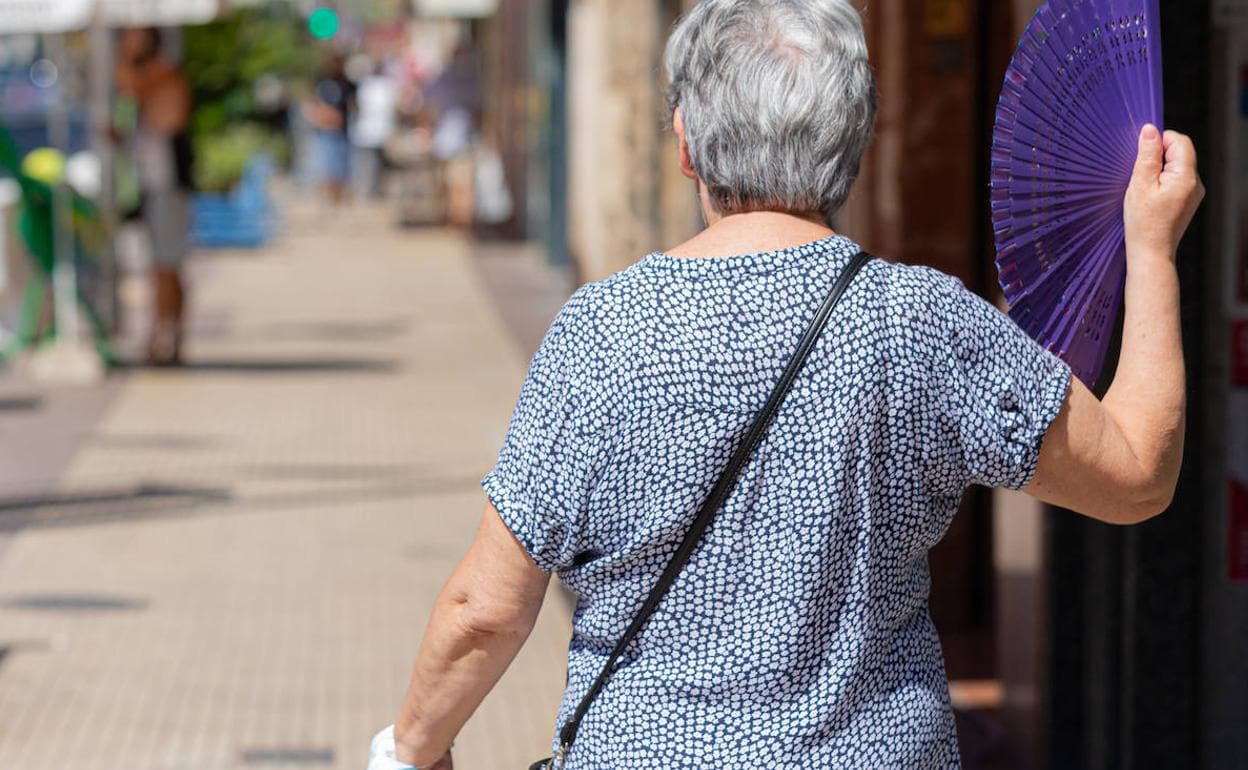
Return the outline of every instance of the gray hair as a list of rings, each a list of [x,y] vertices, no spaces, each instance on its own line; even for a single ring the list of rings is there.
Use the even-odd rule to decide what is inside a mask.
[[[676,26],[668,41],[665,54],[670,109],[680,108],[694,170],[707,187],[714,208],[722,215],[762,209],[820,214],[830,222],[847,198],[874,130],[878,98],[859,13],[845,0],[701,0]]]

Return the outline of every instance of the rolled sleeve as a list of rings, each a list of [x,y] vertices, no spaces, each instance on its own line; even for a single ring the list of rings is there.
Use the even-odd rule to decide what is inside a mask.
[[[590,497],[598,454],[596,437],[582,427],[578,391],[577,352],[574,331],[577,297],[572,298],[552,324],[532,361],[495,466],[481,481],[484,491],[504,522],[541,570],[550,573],[566,569],[575,559]]]
[[[1007,315],[963,286],[956,278],[943,277],[939,303],[945,331],[937,345],[938,408],[944,417],[944,424],[952,428],[958,447],[957,455],[966,484],[1022,489],[1034,476],[1043,439],[1065,402],[1071,376],[1070,367],[1023,332]]]
[[[516,489],[507,470],[497,467],[482,479],[482,488],[503,521],[537,566],[544,572],[555,573],[565,565],[564,551],[567,541],[569,523],[557,515],[534,506],[532,496],[522,488]]]

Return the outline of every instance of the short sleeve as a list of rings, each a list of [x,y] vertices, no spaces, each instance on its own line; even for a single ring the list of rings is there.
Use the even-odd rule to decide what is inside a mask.
[[[584,383],[578,373],[578,362],[582,355],[577,346],[578,296],[574,296],[557,316],[533,358],[495,466],[482,480],[483,489],[504,521],[540,569],[549,573],[569,568],[577,553],[599,455],[596,438],[583,424],[580,413]]]
[[[942,435],[931,440],[952,442],[950,454],[964,484],[1022,489],[1034,476],[1044,436],[1065,402],[1071,375],[1070,367],[1027,335],[1012,319],[984,299],[966,289],[959,280],[931,270],[938,276],[933,298],[936,314],[933,325],[937,337],[930,348],[929,371],[934,381],[925,384],[936,400],[930,411],[938,415]]]

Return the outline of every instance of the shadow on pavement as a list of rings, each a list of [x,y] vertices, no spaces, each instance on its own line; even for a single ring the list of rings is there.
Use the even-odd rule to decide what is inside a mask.
[[[39,396],[18,396],[14,397],[0,397],[0,412],[31,411],[39,409],[43,403],[43,399]]]
[[[323,484],[288,492],[239,496],[228,487],[149,483],[130,488],[90,490],[0,498],[0,534],[13,533],[24,529],[63,527],[188,516],[207,508],[214,514],[270,513],[275,511],[340,505],[344,508],[361,502],[459,494],[479,488],[479,477],[411,479],[388,468],[339,468],[335,479],[331,468],[316,467],[300,473],[300,478],[327,479],[331,481],[357,481],[361,484],[327,488]],[[291,479],[291,469],[274,466],[278,473],[268,475]]]
[[[229,489],[154,484],[145,484],[125,489],[79,491],[31,495],[0,499],[0,532],[13,532],[35,526],[60,526],[147,517],[185,511],[205,504],[229,501],[232,496]]]
[[[21,594],[0,599],[0,607],[8,609],[65,612],[124,611],[146,609],[149,603],[145,600],[105,594],[81,593],[50,593],[46,594]]]
[[[390,480],[397,485],[402,485],[420,472],[410,466],[400,465],[369,465],[326,463],[287,464],[271,463],[260,463],[246,468],[247,475],[255,475],[266,478],[284,480],[339,481],[372,480]]]
[[[188,361],[180,366],[165,369],[171,372],[245,374],[266,375],[275,374],[390,373],[399,370],[399,362],[394,359],[311,358],[307,359],[278,359],[274,360],[252,359],[217,359],[207,358]],[[132,368],[148,368],[138,364],[131,364]]]
[[[410,322],[402,317],[380,321],[319,321],[274,323],[259,327],[249,332],[249,338],[256,339],[290,341],[385,341],[405,334],[410,329]]]
[[[335,751],[331,748],[279,747],[281,748],[250,748],[240,751],[240,763],[246,765],[333,765],[335,761]]]
[[[88,438],[89,444],[116,449],[143,450],[205,450],[217,448],[224,442],[220,439],[211,437],[173,434],[115,433],[95,433]]]

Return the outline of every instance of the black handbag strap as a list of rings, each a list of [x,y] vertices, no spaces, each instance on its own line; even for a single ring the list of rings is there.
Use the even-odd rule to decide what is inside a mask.
[[[848,263],[813,318],[785,370],[706,498],[686,535],[628,628],[617,642],[601,672],[560,732],[560,760],[574,742],[582,720],[608,680],[622,654],[653,613],[691,556],[707,528],[735,486],[738,475],[753,453],[809,356],[840,299],[859,271],[872,257],[865,252],[859,252]]]

